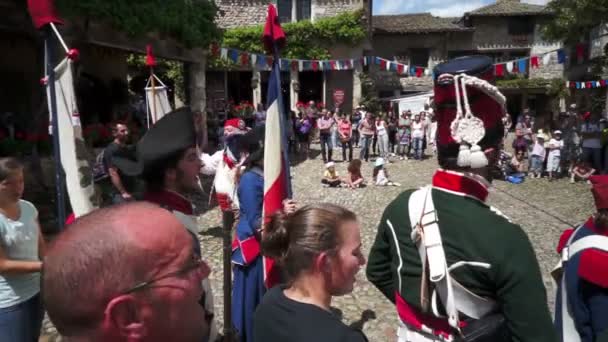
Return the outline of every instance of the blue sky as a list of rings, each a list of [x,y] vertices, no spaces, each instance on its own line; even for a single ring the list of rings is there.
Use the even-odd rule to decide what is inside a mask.
[[[494,0],[373,0],[373,15],[386,14],[396,14],[411,13],[430,12],[434,15],[439,16],[455,17],[460,16],[465,12],[496,2]],[[521,2],[545,5],[549,0],[523,0]]]

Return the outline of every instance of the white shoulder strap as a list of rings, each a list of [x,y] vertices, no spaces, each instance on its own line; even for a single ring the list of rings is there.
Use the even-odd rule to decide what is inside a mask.
[[[426,276],[426,269],[428,261],[428,276],[435,286],[432,302],[434,315],[439,316],[436,300],[438,294],[445,309],[450,326],[459,331],[459,312],[476,319],[483,317],[497,308],[497,304],[493,301],[476,295],[465,288],[450,276],[450,271],[461,266],[471,266],[489,268],[489,264],[461,261],[448,268],[438,224],[438,219],[432,198],[432,186],[427,186],[414,192],[409,199],[408,207],[412,230],[411,237],[418,247],[423,269],[423,277]]]
[[[562,266],[561,279],[561,307],[562,329],[562,337],[563,341],[572,342],[581,342],[580,336],[576,328],[572,313],[572,309],[568,299],[567,285],[565,271],[564,267],[568,260],[575,255],[587,249],[594,248],[608,253],[608,237],[599,235],[591,235],[572,242],[575,236],[582,226],[574,231],[565,247],[563,249],[561,259]]]

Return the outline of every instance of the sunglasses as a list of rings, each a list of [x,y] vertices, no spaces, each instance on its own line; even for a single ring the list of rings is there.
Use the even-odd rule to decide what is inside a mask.
[[[141,290],[149,288],[154,284],[165,279],[177,277],[183,277],[198,269],[202,275],[202,279],[206,279],[210,275],[211,271],[210,267],[204,262],[200,256],[193,254],[189,261],[180,269],[176,271],[165,274],[137,284],[126,291],[121,292],[122,295],[130,294]],[[214,317],[214,313],[207,311],[205,307],[206,295],[208,294],[204,291],[198,303],[204,308],[205,321],[210,324]]]

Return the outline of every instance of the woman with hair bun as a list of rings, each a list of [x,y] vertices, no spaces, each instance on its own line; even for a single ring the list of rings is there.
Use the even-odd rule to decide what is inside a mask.
[[[361,251],[360,226],[354,213],[337,205],[323,203],[303,207],[290,214],[278,213],[265,228],[261,243],[262,253],[274,259],[281,266],[287,283],[273,288],[265,295],[254,316],[254,341],[290,341],[294,342],[323,341],[368,341],[361,331],[350,328],[331,312],[331,301],[333,296],[341,296],[352,292],[356,275],[366,261]]]

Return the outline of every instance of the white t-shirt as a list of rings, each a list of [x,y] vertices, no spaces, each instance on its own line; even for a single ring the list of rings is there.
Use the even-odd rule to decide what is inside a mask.
[[[600,138],[583,138],[582,143],[582,147],[585,148],[601,148],[601,142]],[[592,123],[583,123],[581,126],[581,132],[584,133],[592,133],[601,132],[601,130],[598,124]]]
[[[12,260],[33,261],[39,261],[38,245],[39,231],[37,222],[38,214],[37,210],[32,203],[24,200],[19,200],[20,214],[20,219],[13,221],[0,213],[0,244],[7,258]],[[24,302],[37,295],[40,291],[40,272],[5,275],[0,275],[0,308],[7,308]]]
[[[384,125],[384,121],[381,121],[376,123],[376,131],[378,136],[383,136],[387,134],[387,133],[386,129]]]
[[[422,138],[424,137],[424,133],[423,129],[424,125],[421,120],[421,122],[412,122],[412,138]]]
[[[549,151],[548,155],[549,157],[556,156],[560,156],[561,154],[561,150],[563,147],[563,141],[552,138],[549,142],[549,147],[551,148]]]

